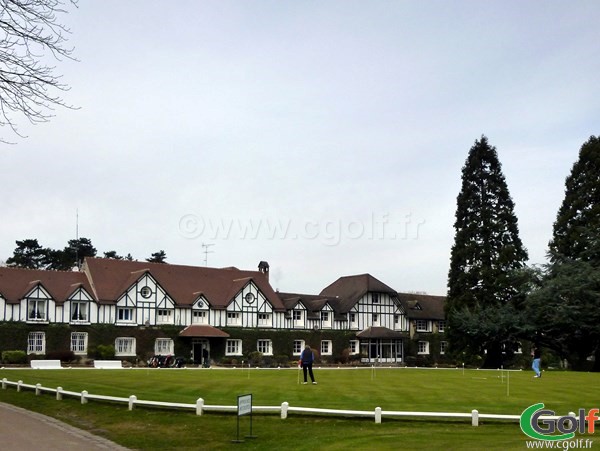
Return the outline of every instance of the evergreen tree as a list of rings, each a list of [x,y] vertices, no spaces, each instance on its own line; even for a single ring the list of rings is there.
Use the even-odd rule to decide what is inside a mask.
[[[565,184],[565,197],[557,215],[557,219],[554,224],[553,237],[549,244],[551,262],[563,257],[579,260],[600,262],[600,254],[596,252],[590,252],[590,244],[600,239],[600,137],[591,136],[581,147],[578,160],[573,166],[571,173],[567,178]],[[597,245],[595,249],[600,249]]]
[[[166,254],[164,250],[160,250],[160,251],[153,253],[150,258],[146,259],[147,262],[160,263],[166,263]]]
[[[37,239],[27,239],[20,241],[16,241],[17,247],[14,252],[13,256],[7,259],[6,264],[9,266],[32,269],[39,269],[43,267],[47,254],[48,250],[43,248],[39,244]]]
[[[568,360],[573,367],[580,369],[586,366],[587,359],[591,354],[595,355],[594,371],[600,371],[600,138],[592,136],[581,147],[578,158],[565,182],[565,196],[558,213],[549,247],[550,264],[546,267],[541,283],[541,288],[530,295],[527,301],[527,315],[535,332],[535,339]]]
[[[458,196],[455,224],[455,241],[451,251],[447,301],[448,335],[452,352],[457,356],[461,353],[480,354],[486,349],[485,367],[499,367],[502,362],[502,352],[514,343],[515,330],[504,328],[497,330],[500,323],[512,328],[510,321],[500,321],[499,315],[508,318],[514,318],[514,308],[522,303],[519,287],[522,278],[521,274],[528,256],[519,237],[517,219],[514,213],[514,208],[495,148],[489,144],[486,137],[482,136],[471,148],[462,171],[462,187]],[[468,325],[476,323],[480,324],[476,330]]]

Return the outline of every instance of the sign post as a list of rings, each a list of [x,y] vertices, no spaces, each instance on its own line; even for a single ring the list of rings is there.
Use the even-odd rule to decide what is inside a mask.
[[[240,416],[250,415],[250,435],[247,435],[246,438],[256,438],[256,436],[252,435],[252,394],[245,395],[238,395],[237,412],[237,439],[231,441],[237,443],[241,443],[244,441],[240,439]]]

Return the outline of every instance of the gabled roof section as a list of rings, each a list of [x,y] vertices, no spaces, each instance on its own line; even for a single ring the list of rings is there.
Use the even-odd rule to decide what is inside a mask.
[[[404,293],[398,293],[398,297],[405,310],[408,319],[418,319],[441,320],[445,320],[445,313],[444,309],[446,298],[445,296],[438,296],[422,294]]]
[[[333,305],[336,310],[342,313],[347,313],[366,293],[371,292],[386,293],[396,297],[396,291],[371,275],[369,274],[358,275],[341,277],[321,291],[321,295],[338,299]]]
[[[322,310],[324,306],[328,303],[335,309],[335,303],[338,300],[334,297],[330,297],[319,295],[313,295],[294,293],[286,293],[278,292],[279,296],[284,304],[287,310],[291,310],[300,302],[304,305],[307,310],[311,312],[317,312]]]
[[[198,298],[200,292],[214,309],[224,309],[239,290],[252,280],[272,305],[275,310],[284,311],[284,306],[264,275],[257,271],[245,271],[234,268],[214,268],[143,262],[98,258],[86,258],[84,265],[84,270],[88,276],[98,299],[103,302],[111,303],[115,302],[129,286],[145,273],[150,274],[178,306],[187,306],[191,307]]]
[[[0,294],[5,298],[8,303],[17,303],[33,289],[38,285],[41,285],[57,303],[63,303],[77,290],[82,286],[93,298],[93,292],[85,274],[83,272],[71,271],[53,271],[28,269],[7,267],[0,267]]]

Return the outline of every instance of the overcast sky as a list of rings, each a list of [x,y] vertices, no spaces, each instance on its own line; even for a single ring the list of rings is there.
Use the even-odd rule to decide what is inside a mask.
[[[272,285],[282,291],[317,293],[340,276],[369,273],[397,290],[445,295],[450,252],[454,237],[453,225],[463,166],[472,143],[484,133],[497,149],[519,221],[520,235],[533,263],[543,263],[558,208],[564,198],[564,181],[588,136],[600,134],[600,3],[596,1],[198,1],[85,1],[61,20],[73,30],[70,41],[80,62],[59,61],[56,68],[72,89],[63,97],[78,110],[59,109],[51,122],[34,126],[21,121],[20,130],[29,137],[15,140],[5,128],[0,133],[18,144],[0,146],[3,193],[0,199],[0,261],[12,256],[16,240],[36,237],[42,246],[61,249],[76,236],[76,211],[80,237],[90,237],[100,256],[111,249],[142,261],[161,248],[171,263],[225,267],[256,269],[261,259],[270,262]]]

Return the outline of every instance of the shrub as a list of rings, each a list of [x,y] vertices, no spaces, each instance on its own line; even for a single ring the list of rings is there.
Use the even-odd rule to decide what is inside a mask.
[[[27,363],[27,355],[25,351],[17,350],[11,351],[2,351],[2,362],[8,364],[22,364]]]
[[[46,354],[46,358],[49,359],[59,360],[64,363],[68,363],[73,361],[75,360],[75,356],[73,351],[69,350],[61,350],[57,351],[53,351],[49,352]]]
[[[115,356],[115,350],[114,346],[110,345],[98,345],[96,348],[96,357],[99,359],[106,360],[113,359]]]

